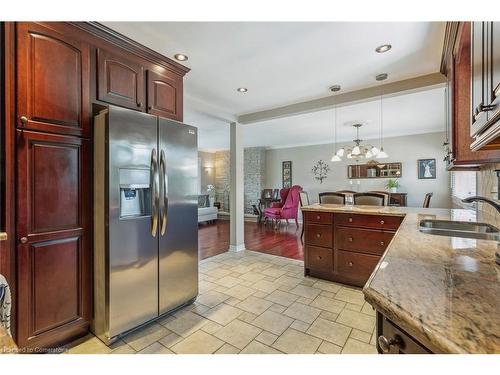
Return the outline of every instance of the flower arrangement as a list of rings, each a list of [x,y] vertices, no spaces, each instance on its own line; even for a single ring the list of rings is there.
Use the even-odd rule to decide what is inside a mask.
[[[386,188],[390,190],[391,192],[395,193],[398,187],[399,187],[399,183],[397,179],[389,179],[386,184]]]
[[[208,194],[210,198],[215,198],[216,192],[215,186],[210,184],[208,185],[207,186],[207,194]]]

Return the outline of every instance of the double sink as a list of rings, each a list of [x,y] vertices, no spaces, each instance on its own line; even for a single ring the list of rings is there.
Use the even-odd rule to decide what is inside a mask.
[[[499,229],[489,224],[472,222],[437,220],[425,219],[420,221],[419,226],[420,232],[436,235],[477,239],[499,241],[500,239],[500,233]]]

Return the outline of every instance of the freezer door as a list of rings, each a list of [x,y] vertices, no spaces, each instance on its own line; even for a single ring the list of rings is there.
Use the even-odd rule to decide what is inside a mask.
[[[158,316],[158,201],[159,193],[157,135],[157,117],[131,110],[110,106],[108,120],[108,139],[109,223],[109,332],[110,338],[122,333]]]
[[[160,154],[159,158],[160,192],[159,249],[159,306],[160,314],[167,312],[183,304],[196,297],[198,293],[198,242],[197,209],[198,179],[197,132],[196,128],[173,121],[159,118],[159,146]]]

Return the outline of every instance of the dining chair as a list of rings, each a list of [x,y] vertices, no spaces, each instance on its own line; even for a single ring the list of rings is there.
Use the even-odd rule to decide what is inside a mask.
[[[299,195],[300,205],[300,207],[303,207],[309,205],[310,203],[308,195],[308,193],[304,191],[301,191]],[[305,224],[304,222],[304,218],[302,218],[302,229],[300,238],[303,239],[304,233]]]
[[[390,193],[386,191],[368,191],[368,193],[373,193],[380,194],[384,195],[385,198],[384,203],[385,206],[389,206],[390,204]]]
[[[319,203],[330,204],[345,204],[345,194],[337,192],[321,192],[323,193],[319,193]]]
[[[429,208],[430,204],[431,196],[432,198],[433,194],[431,191],[430,193],[426,193],[424,200],[423,207],[424,208]]]
[[[357,205],[365,205],[380,206],[384,206],[385,204],[385,196],[384,194],[376,193],[372,193],[366,192],[364,193],[357,193],[353,194],[354,204]]]

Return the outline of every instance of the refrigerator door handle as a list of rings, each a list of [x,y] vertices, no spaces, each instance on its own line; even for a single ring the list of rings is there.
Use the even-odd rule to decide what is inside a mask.
[[[166,158],[164,150],[161,150],[160,155],[160,182],[162,185],[160,189],[161,193],[160,200],[160,214],[161,220],[160,229],[160,233],[163,237],[166,231],[167,220],[168,202],[168,178],[166,168]]]
[[[151,205],[152,209],[151,220],[151,233],[153,237],[156,237],[158,224],[158,205],[159,193],[158,170],[157,153],[155,148],[153,148],[151,153],[150,172],[150,185],[152,190],[151,195]]]

